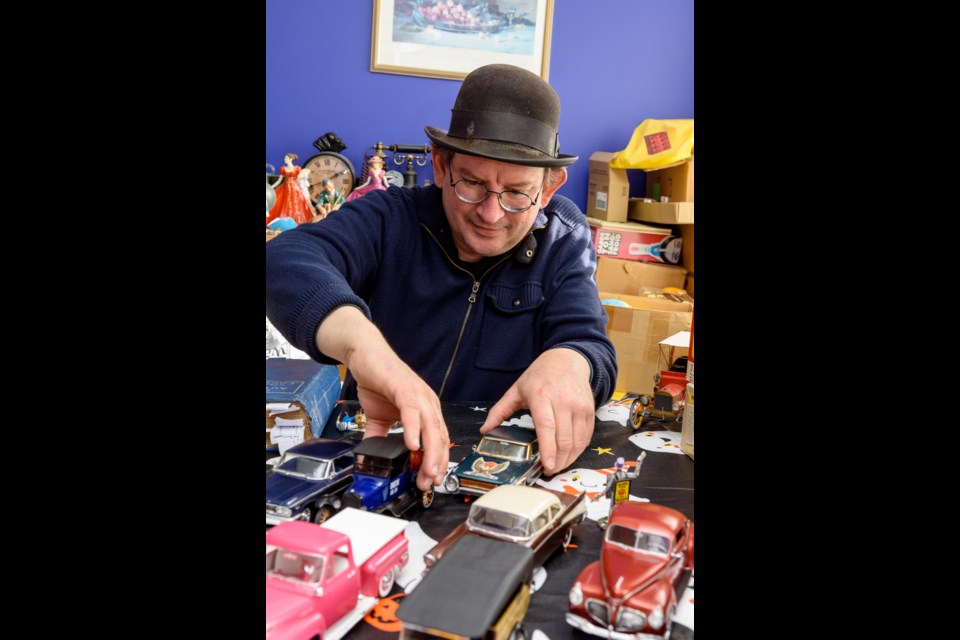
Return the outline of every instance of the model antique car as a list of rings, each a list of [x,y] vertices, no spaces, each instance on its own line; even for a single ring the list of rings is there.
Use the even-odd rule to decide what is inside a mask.
[[[423,451],[411,452],[406,446],[401,436],[376,436],[364,439],[354,450],[353,484],[343,496],[343,506],[376,512],[388,511],[396,516],[400,516],[417,503],[428,509],[433,502],[434,492],[432,486],[427,492],[421,492],[416,485],[416,476],[422,460]]]
[[[407,521],[345,508],[322,525],[302,522],[285,522],[269,530],[266,535],[266,640],[298,640],[308,638],[320,640],[339,640],[392,589],[397,576],[409,560],[409,542],[404,533]]]
[[[589,565],[581,572],[569,592],[569,609],[565,617],[568,624],[589,634],[617,640],[648,640],[668,637],[678,598],[694,566],[694,524],[680,512],[661,505],[636,502],[623,502],[613,509],[608,522],[602,547],[600,560]]]
[[[561,547],[566,548],[571,540],[573,527],[582,522],[586,514],[586,493],[574,495],[538,487],[502,485],[476,499],[471,506],[466,520],[446,536],[424,556],[426,571],[431,569],[456,540],[467,535],[474,535],[500,539],[530,548],[535,552],[534,565],[540,567],[552,553]]]
[[[521,427],[500,425],[485,435],[474,449],[473,453],[464,458],[455,468],[450,471],[444,481],[444,488],[451,493],[459,492],[481,495],[500,485],[519,484],[532,485],[542,473],[542,467],[536,433],[534,430]]]
[[[400,638],[404,640],[435,638],[445,640],[508,640],[524,636],[521,624],[530,603],[533,552],[525,547],[481,536],[465,536],[457,541],[410,595],[402,600],[395,616],[402,622]]]
[[[317,523],[323,522],[341,508],[341,495],[353,481],[354,448],[358,442],[352,439],[336,440],[316,438],[292,447],[285,452],[274,469],[266,473],[266,524],[272,525],[291,520],[311,520]]]

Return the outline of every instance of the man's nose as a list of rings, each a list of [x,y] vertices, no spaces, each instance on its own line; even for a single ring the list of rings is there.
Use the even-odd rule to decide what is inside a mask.
[[[488,193],[487,197],[478,204],[478,212],[482,220],[487,223],[495,223],[501,219],[506,213],[502,208],[499,202],[498,197],[495,193]]]

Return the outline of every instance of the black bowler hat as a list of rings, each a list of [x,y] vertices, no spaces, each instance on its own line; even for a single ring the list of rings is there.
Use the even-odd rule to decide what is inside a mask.
[[[462,153],[520,165],[542,167],[562,167],[573,163],[579,156],[559,154],[558,126],[560,109],[560,101],[554,89],[538,75],[513,65],[493,64],[478,68],[466,76],[460,88],[452,111],[449,132],[429,126],[424,127],[426,134],[435,144]]]

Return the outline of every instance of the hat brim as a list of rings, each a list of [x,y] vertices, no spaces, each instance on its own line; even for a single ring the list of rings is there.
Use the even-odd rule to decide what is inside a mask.
[[[561,167],[569,165],[578,160],[578,156],[561,154],[556,157],[549,156],[537,150],[522,145],[479,139],[471,139],[451,136],[445,131],[425,125],[425,132],[434,144],[452,149],[460,153],[476,156],[518,165],[540,167]]]

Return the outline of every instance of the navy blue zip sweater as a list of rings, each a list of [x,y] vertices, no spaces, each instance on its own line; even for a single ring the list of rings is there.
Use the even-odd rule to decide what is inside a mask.
[[[594,275],[597,260],[584,214],[567,198],[554,194],[546,209],[539,212],[532,230],[516,247],[499,258],[477,279],[457,263],[457,253],[442,206],[441,189],[433,186],[375,190],[333,212],[320,223],[302,225],[266,243],[266,315],[289,342],[323,364],[336,362],[317,351],[314,338],[319,325],[328,313],[342,305],[357,306],[375,323],[395,352],[437,392],[441,400],[497,401],[541,352],[554,347],[573,348],[587,358],[591,366],[591,384],[596,406],[605,403],[614,391],[617,369],[614,347],[605,334],[607,315],[600,303]],[[356,399],[355,382],[348,376],[341,397]]]

